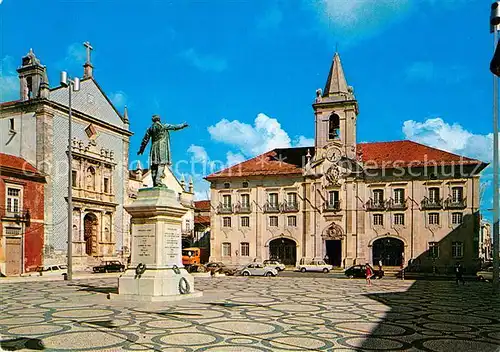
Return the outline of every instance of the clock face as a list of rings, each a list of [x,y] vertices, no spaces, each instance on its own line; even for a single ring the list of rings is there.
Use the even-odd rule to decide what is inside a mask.
[[[330,162],[334,162],[339,161],[342,155],[342,151],[337,147],[330,147],[326,152],[326,157]]]

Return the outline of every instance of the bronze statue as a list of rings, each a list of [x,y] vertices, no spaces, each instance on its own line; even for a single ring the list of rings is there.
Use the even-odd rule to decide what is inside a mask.
[[[142,141],[138,155],[142,154],[150,139],[151,139],[150,164],[153,181],[153,187],[166,187],[161,181],[164,171],[165,165],[169,166],[172,164],[171,159],[170,138],[169,131],[181,130],[189,125],[185,123],[179,125],[165,124],[161,123],[159,115],[152,115],[153,124],[147,131]]]

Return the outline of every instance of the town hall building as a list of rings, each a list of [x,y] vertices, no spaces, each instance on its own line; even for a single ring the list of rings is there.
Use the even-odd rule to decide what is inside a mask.
[[[480,172],[488,165],[480,161],[453,154],[408,140],[368,143],[358,143],[356,133],[359,111],[354,89],[347,84],[340,58],[336,52],[332,63],[324,90],[317,90],[310,121],[315,124],[315,145],[310,147],[290,148],[278,148],[205,177],[211,184],[211,260],[236,265],[278,257],[287,265],[295,265],[302,261],[323,259],[337,267],[348,267],[354,264],[378,264],[380,260],[384,266],[410,266],[416,270],[449,271],[458,261],[471,270],[477,267],[479,262],[478,238],[480,227],[479,218]]]

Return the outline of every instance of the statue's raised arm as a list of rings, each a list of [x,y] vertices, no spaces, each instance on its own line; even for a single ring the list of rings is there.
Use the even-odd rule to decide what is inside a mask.
[[[146,132],[142,141],[138,154],[142,154],[150,139],[151,139],[150,164],[154,187],[166,187],[161,181],[164,174],[165,165],[172,165],[171,157],[170,140],[169,131],[180,130],[189,126],[186,122],[178,125],[172,124],[162,124],[159,115],[153,115],[152,119],[153,122]]]

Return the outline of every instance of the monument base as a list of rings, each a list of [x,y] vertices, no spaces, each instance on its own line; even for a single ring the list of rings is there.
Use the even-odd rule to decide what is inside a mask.
[[[144,301],[152,302],[163,301],[172,301],[192,298],[201,297],[203,293],[194,291],[194,278],[183,268],[177,269],[177,272],[170,268],[158,269],[147,269],[142,275],[137,275],[134,268],[130,268],[118,279],[118,295],[112,295],[110,299],[119,300]]]

